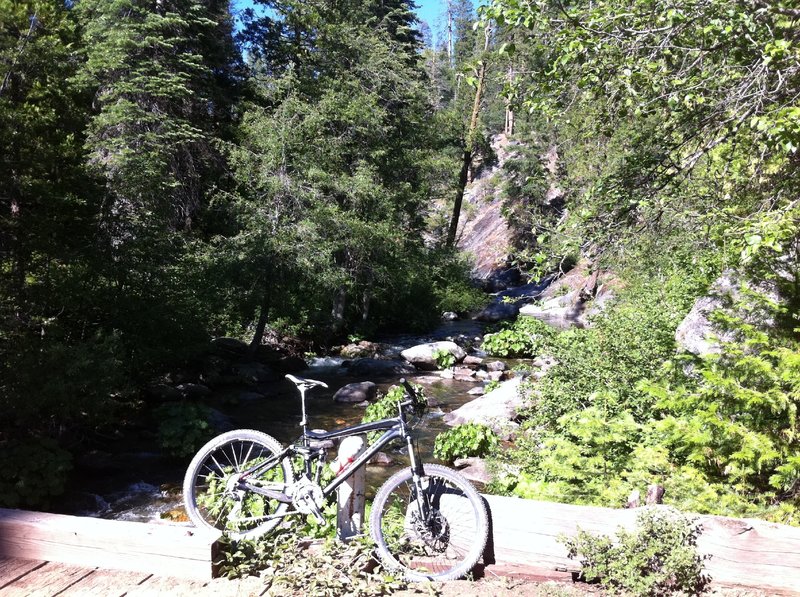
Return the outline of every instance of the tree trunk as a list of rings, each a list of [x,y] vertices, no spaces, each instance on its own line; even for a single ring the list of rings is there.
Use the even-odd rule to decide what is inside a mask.
[[[447,5],[447,18],[448,22],[447,27],[447,51],[449,64],[452,69],[455,65],[454,63],[453,40],[452,8],[452,4],[450,0],[448,0]]]
[[[507,101],[505,111],[505,119],[504,134],[508,136],[513,135],[514,129],[514,121],[515,119],[514,112],[509,101]],[[514,68],[510,66],[507,75],[507,80],[509,85],[513,84],[514,76]]]
[[[265,297],[260,308],[259,318],[255,329],[253,337],[248,348],[248,352],[251,356],[255,354],[262,341],[268,319],[268,315],[269,309],[265,291]]]
[[[264,280],[263,292],[258,321],[257,321],[254,333],[247,352],[252,356],[255,354],[262,342],[268,320],[271,298],[271,291],[273,287],[270,283],[269,279]]]
[[[333,331],[337,333],[344,329],[345,321],[345,313],[347,294],[347,289],[342,285],[335,293],[331,312]]]
[[[478,67],[478,75],[472,111],[465,138],[464,149],[458,186],[446,242],[446,247],[452,247],[455,243],[465,188],[468,180],[469,171],[472,164],[474,149],[474,137],[477,126],[485,79],[487,63],[487,54],[490,36],[490,30],[488,25],[485,29],[485,40],[483,52]]]

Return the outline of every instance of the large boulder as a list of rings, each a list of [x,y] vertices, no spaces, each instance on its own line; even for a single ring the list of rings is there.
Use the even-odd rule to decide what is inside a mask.
[[[378,388],[375,383],[368,381],[348,384],[337,390],[333,397],[334,401],[346,403],[359,403],[373,400],[377,394]]]
[[[555,327],[564,328],[589,326],[592,317],[602,312],[615,297],[615,289],[622,285],[614,273],[609,271],[592,269],[592,264],[583,260],[566,274],[551,282],[546,279],[547,287],[543,287],[538,297],[538,302],[526,304],[520,307],[519,315],[537,318]]]
[[[308,368],[308,364],[303,358],[296,356],[285,356],[273,364],[274,369],[281,373],[294,373],[302,371]]]
[[[347,369],[348,374],[357,377],[389,377],[406,375],[410,375],[416,372],[415,368],[407,362],[395,360],[388,360],[368,358],[361,358],[342,365]]]
[[[484,459],[475,457],[457,459],[454,463],[454,467],[458,469],[461,474],[471,481],[485,485],[491,483],[493,477]]]
[[[401,352],[402,357],[419,369],[426,370],[437,370],[439,367],[435,358],[435,353],[440,352],[448,352],[455,358],[455,362],[461,362],[466,356],[466,352],[459,346],[455,343],[450,341],[439,341],[414,346]]]
[[[681,349],[700,356],[721,352],[720,341],[732,339],[710,321],[711,314],[732,300],[738,292],[732,271],[727,271],[712,284],[708,296],[698,298],[690,311],[676,329],[675,338],[676,342]]]
[[[492,322],[496,322],[515,319],[519,312],[519,307],[513,303],[498,301],[494,301],[485,307],[475,318],[480,321]]]
[[[384,346],[380,344],[367,341],[362,341],[357,343],[353,343],[346,345],[341,348],[339,353],[342,358],[346,359],[369,358],[376,358],[384,351]]]
[[[468,423],[478,423],[491,427],[500,437],[508,438],[518,425],[514,421],[517,417],[518,410],[523,406],[523,399],[519,391],[521,378],[515,378],[503,383],[497,388],[445,415],[443,419],[447,425],[452,426]]]
[[[278,377],[273,371],[263,364],[259,362],[252,361],[237,363],[232,367],[234,374],[241,378],[242,382],[246,384],[254,384],[273,381],[277,381]]]
[[[584,309],[582,303],[566,305],[557,305],[554,300],[540,305],[533,304],[525,305],[519,309],[519,314],[522,316],[532,317],[540,320],[554,327],[560,328],[577,327],[585,327],[585,322],[582,317]]]
[[[212,339],[211,344],[213,349],[216,353],[226,357],[239,357],[245,354],[248,350],[248,344],[239,339],[227,337],[219,337]]]

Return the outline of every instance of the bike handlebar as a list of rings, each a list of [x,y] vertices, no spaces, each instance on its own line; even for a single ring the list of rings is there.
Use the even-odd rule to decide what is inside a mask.
[[[407,395],[409,396],[410,400],[405,403],[414,407],[417,411],[422,412],[425,407],[425,403],[421,400],[419,398],[416,392],[413,387],[405,378],[401,378],[399,382],[405,389]]]

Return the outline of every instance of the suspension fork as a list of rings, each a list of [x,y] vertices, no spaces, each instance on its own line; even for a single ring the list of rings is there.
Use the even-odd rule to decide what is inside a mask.
[[[407,453],[409,454],[412,479],[415,490],[415,499],[420,519],[428,523],[431,515],[431,510],[428,496],[426,490],[428,486],[428,482],[427,478],[424,474],[423,464],[419,458],[410,434],[406,433],[405,438],[407,445]]]

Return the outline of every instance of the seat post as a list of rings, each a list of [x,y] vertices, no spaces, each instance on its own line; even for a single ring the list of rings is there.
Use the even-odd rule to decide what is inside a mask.
[[[303,436],[305,437],[307,430],[306,402],[305,398],[306,388],[302,383],[298,388],[301,396],[301,410],[302,416],[300,424],[303,430]]]

